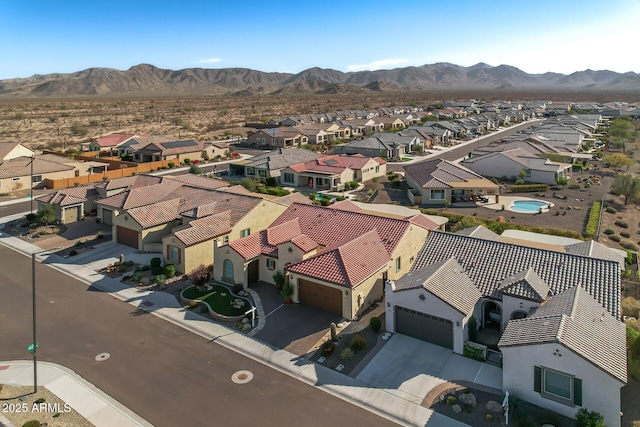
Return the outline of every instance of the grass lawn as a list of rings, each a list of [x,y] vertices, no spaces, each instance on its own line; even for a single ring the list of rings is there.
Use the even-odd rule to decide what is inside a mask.
[[[237,297],[231,293],[229,289],[220,285],[209,285],[213,287],[210,291],[205,288],[199,290],[194,285],[184,290],[182,294],[184,298],[192,300],[199,300],[208,303],[212,310],[219,314],[226,316],[238,316],[242,315],[252,307],[245,304],[245,306],[238,309],[233,307],[230,303],[239,297]]]
[[[407,162],[412,160],[414,159],[404,157],[402,158],[401,159],[402,162]]]

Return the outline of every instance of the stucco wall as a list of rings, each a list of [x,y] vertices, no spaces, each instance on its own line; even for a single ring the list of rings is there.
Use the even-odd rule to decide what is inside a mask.
[[[162,237],[170,234],[172,229],[180,224],[180,220],[176,220],[168,223],[144,229],[141,233],[141,239],[142,245],[153,243],[162,243]]]
[[[213,278],[216,280],[234,284],[239,283],[246,284],[245,261],[243,257],[227,245],[214,249],[214,257],[216,260],[213,267]],[[223,265],[225,259],[229,259],[233,264],[234,278],[223,278]]]
[[[360,180],[364,182],[372,179],[375,177],[380,177],[386,175],[386,164],[378,164],[375,160],[370,160],[361,171],[359,171]],[[376,174],[376,166],[380,167],[379,168]],[[367,173],[362,171],[368,169]]]
[[[421,227],[414,225],[410,225],[408,229],[396,247],[392,255],[392,258],[389,263],[388,272],[388,279],[395,280],[399,278],[410,270],[412,264],[411,259],[415,259],[418,253],[423,246],[429,231]],[[399,255],[401,258],[401,269],[396,272],[396,259]]]
[[[517,311],[524,311],[528,318],[531,308],[537,308],[541,304],[531,301],[504,295],[502,298],[502,331],[504,329],[511,318],[512,314]]]
[[[395,325],[394,307],[397,306],[405,307],[416,311],[447,319],[453,321],[453,351],[459,354],[463,353],[464,342],[466,338],[465,328],[468,317],[458,311],[425,289],[423,288],[398,291],[394,292],[391,285],[387,283],[385,291],[386,303],[387,303],[385,319],[386,330],[390,332],[396,332]],[[424,300],[419,299],[420,294],[425,296]]]
[[[245,229],[249,228],[251,234],[264,230],[270,226],[288,207],[266,200],[262,200],[262,201],[237,222],[229,236],[229,241],[233,241],[240,238],[240,232]]]
[[[622,383],[584,359],[559,344],[541,344],[535,345],[502,348],[503,358],[503,390],[512,394],[516,394],[522,399],[544,408],[547,408],[572,419],[581,407],[571,406],[551,400],[534,391],[534,366],[542,366],[572,375],[582,380],[582,407],[597,411],[604,416],[606,426],[611,427],[620,427],[620,390]],[[554,355],[557,349],[562,356]]]

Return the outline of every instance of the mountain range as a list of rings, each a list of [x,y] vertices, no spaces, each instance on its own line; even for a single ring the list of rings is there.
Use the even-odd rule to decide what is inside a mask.
[[[437,63],[414,67],[408,67],[385,70],[350,72],[346,73],[331,69],[311,68],[296,74],[288,73],[266,72],[242,68],[205,69],[201,68],[190,68],[179,70],[162,69],[148,64],[137,65],[125,71],[107,68],[92,68],[73,73],[37,75],[31,77],[0,80],[0,98],[24,98],[103,96],[198,95],[217,94],[248,96],[255,94],[339,94],[400,91],[484,91],[491,90],[514,91],[524,90],[612,92],[629,91],[640,91],[640,74],[631,72],[621,73],[605,70],[586,70],[567,75],[558,73],[529,74],[515,67],[507,65],[492,66],[482,63],[467,67],[446,63]]]

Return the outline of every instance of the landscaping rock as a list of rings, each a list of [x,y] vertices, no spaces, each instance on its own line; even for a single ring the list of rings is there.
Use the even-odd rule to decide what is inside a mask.
[[[141,285],[144,286],[149,286],[151,283],[151,278],[147,277],[143,277],[140,282]]]
[[[456,404],[452,406],[452,410],[456,413],[458,413],[462,412],[462,409],[460,405]]]
[[[475,407],[477,403],[476,396],[472,393],[462,393],[458,395],[458,400],[465,405],[472,406],[470,407]]]
[[[245,318],[242,319],[241,323],[243,324],[247,324],[249,323],[249,319],[245,317]]]
[[[503,409],[500,403],[496,401],[490,400],[492,401],[488,401],[485,406],[488,411],[495,412],[501,412],[504,410]]]
[[[250,330],[251,329],[251,325],[247,323],[248,324],[244,324],[242,329],[246,331]]]

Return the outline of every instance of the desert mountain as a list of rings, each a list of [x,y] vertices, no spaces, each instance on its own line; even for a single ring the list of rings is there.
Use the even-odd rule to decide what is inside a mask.
[[[529,74],[515,67],[507,65],[492,66],[482,63],[467,67],[446,63],[438,63],[414,67],[344,73],[333,69],[311,68],[296,74],[286,73],[270,73],[242,68],[230,68],[214,69],[192,68],[177,70],[162,69],[146,64],[137,65],[125,71],[106,68],[92,68],[74,73],[64,74],[59,73],[21,78],[0,80],[0,98],[39,97],[122,96],[232,94],[239,96],[249,96],[254,93],[303,94],[326,93],[356,93],[398,91],[492,90],[541,90],[578,91],[582,89],[593,91],[640,91],[640,74],[630,72],[622,74],[606,70],[586,70],[566,75],[557,73]]]

